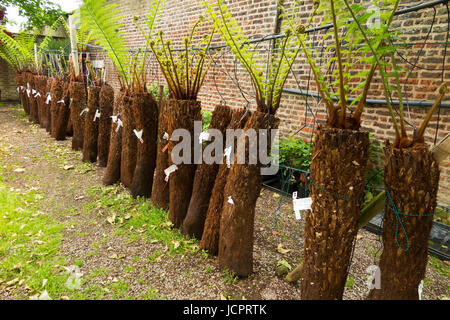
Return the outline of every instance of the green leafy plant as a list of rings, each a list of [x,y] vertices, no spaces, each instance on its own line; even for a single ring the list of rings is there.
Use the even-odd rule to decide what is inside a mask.
[[[159,99],[160,89],[159,91],[160,84],[157,82],[153,82],[153,84],[148,88],[148,92],[153,94],[153,95],[157,100]],[[164,85],[163,93],[163,97],[167,97],[169,92],[167,85]]]
[[[279,164],[295,168],[306,171],[308,171],[311,164],[312,158],[312,144],[306,143],[300,138],[296,139],[292,137],[287,138],[289,139],[281,140],[279,146]]]
[[[259,54],[252,49],[247,37],[244,34],[237,21],[233,18],[226,5],[224,0],[217,0],[217,2],[212,4],[207,1],[202,1],[203,5],[207,10],[211,17],[222,38],[234,54],[240,61],[247,71],[249,75],[256,94],[256,102],[258,111],[273,114],[275,114],[280,105],[282,91],[288,75],[297,56],[300,50],[295,35],[303,33],[306,29],[300,23],[287,28],[279,50],[271,56],[268,67],[266,64],[266,57]]]
[[[212,112],[207,110],[202,110],[202,129],[203,131],[207,131],[209,128],[212,116]]]

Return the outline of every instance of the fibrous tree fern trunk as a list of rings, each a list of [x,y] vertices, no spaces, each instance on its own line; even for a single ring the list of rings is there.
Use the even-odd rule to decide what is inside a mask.
[[[201,163],[197,168],[194,180],[192,196],[190,200],[188,211],[181,230],[183,234],[194,236],[198,239],[201,239],[203,233],[204,225],[213,187],[219,167],[219,164],[213,163],[214,164]],[[225,137],[225,131],[231,119],[231,111],[228,106],[220,105],[215,108],[212,114],[210,125],[210,129],[215,129],[221,132],[223,137]],[[197,140],[195,143],[199,143]]]
[[[51,98],[50,110],[51,118],[51,136],[56,139],[60,140],[60,137],[62,125],[61,121],[64,119],[60,116],[63,111],[65,107],[64,94],[64,84],[62,80],[55,78],[52,83],[51,90]],[[64,129],[64,137],[65,135],[65,127]]]
[[[82,152],[83,156],[82,160],[86,162],[96,162],[97,158],[98,146],[98,127],[100,119],[96,116],[97,112],[100,112],[99,101],[101,86],[90,86],[88,92],[88,103],[87,107],[89,111],[87,111],[84,115],[83,148]]]
[[[306,214],[305,221],[305,234],[303,270],[301,289],[302,299],[309,300],[327,300],[342,299],[349,267],[353,246],[358,230],[358,220],[360,216],[360,201],[365,189],[365,179],[369,148],[369,133],[350,130],[337,129],[326,126],[320,126],[315,130],[314,145],[312,156],[310,189],[313,202],[311,211]]]
[[[111,127],[114,104],[114,92],[113,88],[109,85],[106,84],[102,86],[100,94],[100,98],[99,102],[100,106],[100,111],[101,115],[99,121],[98,146],[98,165],[101,167],[106,167],[107,165],[109,151],[111,132]]]
[[[229,170],[227,163],[225,161],[219,165],[219,169],[212,190],[208,208],[202,236],[200,244],[200,248],[206,250],[213,255],[218,255],[219,243],[220,221],[222,209],[224,201],[224,190],[226,183]],[[227,128],[233,130],[242,129],[247,121],[251,114],[250,110],[240,109],[238,110],[233,110],[231,120]],[[234,144],[236,146],[237,139],[235,139]]]
[[[130,190],[134,197],[141,196],[149,198],[151,194],[156,163],[157,128],[158,114],[157,102],[156,101],[152,94],[146,93],[141,94],[136,94],[132,99],[132,109],[136,123],[136,132],[142,134],[141,138],[142,141],[138,139],[137,146],[137,154],[136,165]]]
[[[194,132],[194,121],[202,121],[200,102],[193,100],[180,100],[168,99],[169,108],[168,121],[168,133],[172,140],[174,131],[178,129],[185,129],[191,134],[191,159],[190,164],[182,163],[177,165],[178,169],[170,175],[169,179],[170,189],[169,218],[176,228],[181,227],[187,213],[190,199],[192,194],[192,190],[196,167],[193,160],[194,156],[194,145],[195,141]],[[168,149],[169,155],[169,166],[174,164],[172,157],[172,150],[179,142],[170,140]]]
[[[368,299],[379,300],[419,300],[418,289],[420,282],[424,280],[428,258],[428,243],[433,221],[433,216],[436,206],[436,200],[439,183],[439,166],[425,144],[418,144],[412,148],[404,149],[397,149],[388,145],[385,151],[386,160],[385,169],[385,183],[387,196],[382,238],[383,244],[383,252],[380,259],[381,278],[380,289],[373,289],[369,294]]]
[[[37,79],[36,90],[39,94],[38,96],[36,93],[37,97],[38,111],[38,116],[41,129],[42,128],[46,128],[47,119],[46,118],[45,110],[46,96],[47,98],[46,90],[47,82],[48,78],[45,76],[40,75],[42,76],[37,76]]]
[[[70,115],[72,123],[73,128],[72,147],[73,150],[82,150],[84,141],[83,134],[84,126],[83,119],[80,113],[85,109],[86,101],[86,92],[84,84],[82,82],[74,81],[70,83],[70,94],[71,98],[70,111]]]
[[[46,130],[49,134],[51,131],[52,122],[51,115],[51,101],[47,101],[47,98],[46,100],[44,110],[46,121]],[[47,82],[46,91],[46,99],[48,94],[49,94],[51,99],[51,86],[53,82],[54,78],[48,78]]]
[[[260,193],[262,181],[261,172],[261,166],[259,157],[256,164],[250,164],[249,160],[251,156],[259,156],[253,154],[249,154],[250,150],[258,150],[259,155],[260,147],[259,140],[262,137],[260,129],[265,129],[269,130],[278,128],[279,119],[269,114],[256,111],[250,117],[245,126],[242,134],[238,140],[237,153],[234,158],[235,160],[230,169],[224,191],[224,199],[220,223],[219,254],[219,263],[221,268],[229,270],[241,277],[245,277],[253,272],[253,250],[255,206]],[[258,139],[246,139],[246,133],[253,129],[257,131]],[[245,164],[238,164],[237,161],[238,154],[245,154],[246,159]]]
[[[122,147],[121,162],[120,179],[123,185],[127,188],[131,186],[136,165],[137,153],[137,138],[133,131],[136,127],[136,124],[132,108],[132,100],[135,94],[130,95],[125,95],[123,100],[122,117],[123,124],[122,137]]]
[[[108,156],[108,160],[106,170],[103,177],[102,181],[104,185],[112,185],[120,180],[121,157],[122,151],[122,137],[123,127],[119,126],[119,122],[117,120],[111,127],[111,135]],[[123,108],[123,102],[125,95],[122,91],[119,94],[115,96],[113,115],[118,117],[118,120],[122,121],[121,113]]]
[[[30,108],[29,121],[36,123],[39,123],[38,114],[38,108],[37,101],[34,96],[33,91],[34,89],[35,91],[36,83],[35,75],[29,71],[28,75],[27,80],[27,85],[29,88],[27,91],[27,95],[28,101]]]
[[[168,138],[167,118],[169,105],[167,99],[162,98],[159,108],[158,129],[157,156],[155,174],[152,190],[152,195],[151,199],[154,204],[160,208],[167,210],[169,207],[169,200],[170,194],[169,190],[170,186],[165,180],[164,170],[168,168],[168,151],[166,147],[169,141]]]

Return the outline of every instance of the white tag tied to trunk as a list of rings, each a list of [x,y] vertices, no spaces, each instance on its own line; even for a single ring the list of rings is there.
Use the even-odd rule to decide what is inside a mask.
[[[100,110],[97,109],[93,120],[95,122],[97,118],[99,119],[101,115]]]
[[[62,99],[58,101],[57,100],[57,104],[65,104],[65,103],[64,99]]]
[[[51,100],[51,93],[49,92],[48,91],[47,96],[46,105],[47,103],[48,105]]]
[[[35,97],[34,95],[35,98],[40,97],[41,97],[41,96],[40,92],[36,92]]]
[[[80,114],[80,116],[83,116],[85,112],[86,113],[89,112],[89,108],[86,108],[82,110]]]
[[[111,116],[113,124],[114,123],[116,123],[118,119],[118,116]]]
[[[35,89],[31,89],[33,90],[31,91],[33,96],[37,93]]]
[[[226,162],[229,169],[231,166],[231,157],[232,147],[230,146],[228,147],[224,150],[224,154],[226,158]]]
[[[199,136],[199,142],[201,145],[203,141],[210,141],[210,133],[206,132],[201,132],[201,134]]]
[[[118,132],[121,126],[122,128],[123,126],[123,121],[122,123],[121,119],[118,118],[117,121],[117,125],[116,132]]]
[[[20,87],[17,87],[17,91],[19,94],[20,91]]]
[[[170,175],[177,170],[178,170],[177,164],[176,166],[175,164],[173,165],[168,168],[164,170],[164,172],[166,176],[165,181],[168,181]]]
[[[424,281],[423,279],[419,285],[418,290],[419,300],[422,300],[422,294],[424,285]]]
[[[293,205],[296,219],[299,220],[301,220],[301,211],[306,210],[310,210],[311,208],[312,203],[312,199],[310,198],[299,199],[297,198],[298,192],[293,192]]]
[[[300,211],[307,210],[311,210],[312,202],[312,198],[297,198],[298,193],[294,191],[293,196],[293,205],[297,221],[301,219],[301,216]]]
[[[163,139],[168,140],[169,140],[169,135],[166,131],[163,136]]]
[[[138,132],[135,128],[134,131],[134,132],[136,136],[141,143],[145,143],[144,142],[142,138],[143,133],[143,129],[139,131]]]
[[[381,272],[380,268],[376,265],[371,265],[366,269],[366,273],[370,274],[370,276],[367,281],[367,286],[369,290],[376,289],[381,289]]]
[[[30,89],[27,89],[26,92],[27,92],[27,96],[30,97],[30,91],[31,93]]]
[[[232,205],[234,205],[234,202],[231,196],[229,196],[228,199],[228,203]]]

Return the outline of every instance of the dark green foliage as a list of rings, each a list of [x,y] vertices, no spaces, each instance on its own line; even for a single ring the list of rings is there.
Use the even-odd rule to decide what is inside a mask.
[[[0,0],[0,7],[17,6],[19,9],[19,15],[27,18],[27,22],[25,26],[28,30],[35,28],[35,29],[42,30],[44,26],[48,26],[52,25],[55,20],[61,15],[66,14],[62,11],[60,6],[52,1],[46,0]]]

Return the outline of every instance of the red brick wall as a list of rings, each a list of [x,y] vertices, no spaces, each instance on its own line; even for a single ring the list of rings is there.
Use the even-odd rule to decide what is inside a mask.
[[[6,62],[0,59],[0,88],[1,94],[0,101],[16,101],[20,99],[16,90],[15,78],[15,74],[13,70],[9,66]]]
[[[441,82],[442,67],[447,26],[447,12],[443,4],[436,7],[436,18],[428,40],[418,61],[418,67],[409,76],[406,87],[407,97],[411,100],[431,100],[435,98],[437,88]],[[199,96],[204,108],[211,109],[223,99],[230,106],[241,107],[247,104],[236,84],[222,71],[226,70],[232,77],[236,75],[240,85],[250,103],[249,107],[253,107],[252,91],[248,77],[237,62],[237,72],[234,72],[234,59],[230,53],[226,53],[219,63],[212,67]],[[275,0],[229,0],[227,4],[232,14],[238,20],[248,38],[257,38],[274,33],[277,8]],[[196,0],[175,1],[167,0],[167,4],[159,25],[165,32],[167,38],[172,40],[175,46],[180,46],[182,40],[192,25],[203,11]],[[420,50],[433,21],[434,9],[426,9],[396,17],[392,25],[393,29],[401,31],[403,39],[408,43],[416,43],[400,53],[409,61],[415,63]],[[278,115],[282,121],[280,128],[284,136],[294,133],[305,124],[306,103],[316,115],[317,121],[324,121],[326,115],[324,105],[319,105],[316,98],[309,97],[307,103],[305,97],[291,94],[284,94]],[[125,26],[127,43],[131,49],[141,48],[144,43],[144,38],[133,24],[132,20],[134,16],[139,16],[141,25],[150,1],[126,0],[113,0],[110,2],[118,4]],[[375,105],[367,107],[363,119],[363,128],[371,132],[382,142],[393,139],[393,128],[386,106]],[[291,76],[286,83],[286,88],[317,92],[313,81],[308,82],[310,69],[305,60],[304,56],[300,54],[293,69],[299,83]],[[442,204],[450,205],[450,160],[441,164],[441,182],[439,199]],[[442,138],[450,132],[450,109],[441,109],[438,138]],[[420,107],[410,107],[411,120],[418,127],[428,108]],[[368,98],[383,99],[382,85],[379,79],[374,79]],[[310,139],[314,123],[312,113],[308,110],[307,126],[297,135]],[[149,64],[148,82],[162,81],[163,77],[156,70],[155,64],[153,60]],[[437,120],[437,114],[433,119],[426,133],[426,141],[433,145]],[[111,64],[107,62],[108,68],[108,79],[118,88],[117,78]],[[304,19],[307,19],[312,9],[312,0],[303,1]],[[450,53],[445,62],[445,80],[450,81]],[[402,1],[401,9],[424,1]],[[270,43],[268,41],[257,46],[262,50],[266,49]],[[319,44],[323,33],[317,33],[314,40]],[[402,63],[405,67],[410,68],[410,64]],[[286,0],[288,6],[294,0]],[[221,43],[219,38],[214,44]]]

